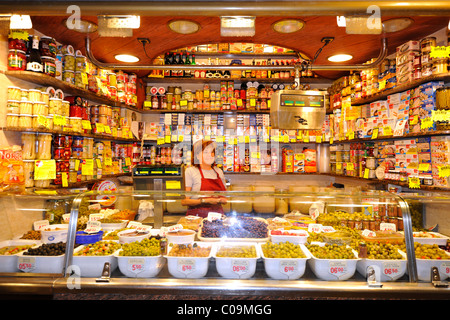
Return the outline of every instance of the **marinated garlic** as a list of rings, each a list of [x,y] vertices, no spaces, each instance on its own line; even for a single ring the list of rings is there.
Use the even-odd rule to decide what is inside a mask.
[[[61,115],[62,105],[62,100],[57,98],[50,98],[49,101],[49,107],[48,114],[57,115]]]

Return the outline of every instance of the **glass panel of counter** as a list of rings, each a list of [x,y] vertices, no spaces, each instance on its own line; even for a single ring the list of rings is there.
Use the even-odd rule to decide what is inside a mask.
[[[12,273],[17,273],[17,275],[50,273],[63,274],[66,243],[72,202],[77,195],[69,192],[62,193],[52,190],[38,191],[32,190],[19,193],[0,193],[0,219],[1,223],[0,234],[0,274],[5,275]],[[54,263],[47,263],[45,255],[51,255],[56,257]]]
[[[207,192],[151,191],[119,192],[110,193],[94,192],[83,193],[73,201],[65,261],[66,275],[75,273],[83,277],[101,277],[106,268],[113,277],[214,278],[250,279],[254,278],[297,279],[304,277],[321,280],[360,280],[365,282],[371,276],[374,282],[385,281],[417,281],[411,218],[407,202],[401,197],[393,193],[378,191],[347,191],[331,188],[313,192],[298,191],[248,191]]]

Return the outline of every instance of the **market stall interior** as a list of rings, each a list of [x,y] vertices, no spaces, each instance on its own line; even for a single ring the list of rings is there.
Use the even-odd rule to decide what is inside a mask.
[[[176,286],[187,286],[197,293],[247,294],[249,287],[266,296],[285,295],[389,297],[397,291],[413,297],[448,297],[450,225],[446,208],[450,189],[449,72],[450,3],[442,1],[410,1],[405,6],[395,2],[327,1],[316,2],[298,1],[158,1],[26,2],[2,1],[0,5],[0,89],[0,160],[2,221],[0,258],[6,261],[0,272],[0,292],[9,292],[11,282],[33,285],[15,289],[21,294],[32,288],[53,294],[69,294],[66,278],[81,271],[82,291],[95,292],[99,282],[109,285],[108,293],[131,286],[133,278],[142,279],[138,292],[177,292]],[[182,199],[208,197],[209,192],[185,192],[185,171],[191,164],[192,145],[200,141],[214,141],[214,162],[223,172],[227,191],[213,192],[224,199],[223,213],[211,212],[203,219],[189,215]],[[229,278],[246,281],[242,288],[226,289]],[[49,276],[45,285],[26,275]],[[205,278],[204,285],[195,287],[191,279]],[[334,284],[336,280],[346,284],[345,289]],[[295,289],[287,282],[297,280]]]

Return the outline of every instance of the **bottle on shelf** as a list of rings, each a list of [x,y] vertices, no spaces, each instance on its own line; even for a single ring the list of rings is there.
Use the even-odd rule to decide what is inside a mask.
[[[37,36],[33,36],[31,44],[30,52],[28,57],[26,70],[29,71],[38,72],[42,73],[43,71],[43,66],[40,53],[39,46],[39,37]]]
[[[187,65],[191,65],[191,61],[189,52],[187,52],[186,55],[185,59],[185,63],[183,64]],[[191,78],[191,70],[185,70],[184,75],[187,78]]]

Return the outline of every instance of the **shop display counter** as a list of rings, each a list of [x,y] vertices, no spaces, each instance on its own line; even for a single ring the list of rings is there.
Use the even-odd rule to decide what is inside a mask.
[[[450,291],[447,285],[450,261],[449,247],[414,241],[426,231],[417,230],[413,225],[410,206],[420,201],[420,197],[379,191],[350,191],[325,188],[317,192],[279,191],[275,192],[239,191],[216,192],[146,191],[86,192],[64,198],[65,204],[61,218],[52,220],[51,226],[55,232],[66,232],[65,239],[59,243],[43,243],[16,254],[17,264],[21,269],[0,273],[0,289],[2,293],[32,293],[42,287],[56,299],[76,299],[83,296],[129,294],[201,297],[208,294],[216,297],[255,296],[271,299],[278,298],[392,298],[400,296],[413,299],[448,298]],[[200,197],[221,199],[222,210],[216,206],[206,217],[187,216],[181,200],[187,197]],[[49,211],[41,209],[34,221],[46,220]],[[153,224],[156,216],[160,216],[165,223],[157,229]],[[168,210],[168,204],[177,204],[180,211]],[[427,252],[431,256],[416,256],[417,252]],[[49,201],[45,195],[38,198],[44,203]],[[13,221],[9,221],[9,228],[17,227]]]

